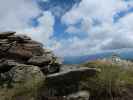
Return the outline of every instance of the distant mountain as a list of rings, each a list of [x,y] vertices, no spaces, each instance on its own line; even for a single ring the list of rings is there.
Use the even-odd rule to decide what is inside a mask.
[[[99,53],[91,55],[79,56],[64,57],[64,64],[79,64],[89,61],[93,61],[98,59],[107,58],[111,56],[114,52],[105,52],[103,53]],[[133,60],[133,51],[122,51],[118,53],[117,54],[123,59]]]

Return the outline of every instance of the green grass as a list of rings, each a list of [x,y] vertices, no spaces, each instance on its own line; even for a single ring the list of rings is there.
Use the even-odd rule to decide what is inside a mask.
[[[25,83],[20,83],[17,85],[13,86],[13,88],[4,87],[6,88],[1,87],[0,90],[0,100],[36,100],[36,99],[38,95],[39,91],[44,83],[45,82],[39,79],[37,80],[38,79],[33,79],[31,80],[30,80]]]
[[[6,81],[1,81],[0,90],[0,100],[39,100],[35,98],[37,98],[39,94],[38,94],[43,85],[44,85],[45,81],[45,76],[40,71],[37,67],[27,66],[20,66],[20,68],[18,68],[22,70],[19,70],[17,69],[15,70],[13,75],[17,75],[13,77],[12,76],[12,80],[8,82],[8,80]],[[10,88],[9,86],[10,84]]]
[[[124,69],[123,66],[120,66],[116,64],[112,64],[108,62],[94,61],[95,62],[91,62],[83,64],[80,66],[85,66],[93,68],[97,68],[101,69],[101,72],[96,75],[95,76],[90,78],[84,77],[82,78],[81,87],[83,89],[88,89],[90,91],[91,95],[91,100],[128,100],[128,98],[130,98],[129,100],[131,100],[131,95],[130,97],[127,96],[132,94],[128,92],[133,89],[133,72],[132,68],[133,66],[131,66],[127,69]],[[125,92],[127,94],[126,97],[124,96]],[[118,99],[115,99],[116,98]],[[125,98],[127,99],[124,99]]]

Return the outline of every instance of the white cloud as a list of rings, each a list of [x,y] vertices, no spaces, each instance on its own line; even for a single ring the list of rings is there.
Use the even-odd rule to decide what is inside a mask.
[[[28,25],[29,19],[35,17],[39,15],[41,11],[40,10],[35,2],[32,1],[34,0],[0,0],[0,29],[1,31],[8,30],[13,30],[20,29],[28,27]]]
[[[6,30],[17,31],[19,35],[20,34],[24,34],[28,35],[34,39],[35,40],[39,41],[44,44],[46,45],[48,43],[49,39],[53,34],[54,16],[50,13],[52,12],[46,11],[44,12],[40,10],[36,2],[33,1],[35,0],[0,0],[0,31],[8,31]],[[40,15],[40,14],[44,14],[42,16],[37,19],[37,20],[39,24],[37,27],[32,27],[34,26],[29,25],[29,21],[32,19],[30,18],[34,18]]]
[[[49,0],[42,0],[43,2],[47,2]]]
[[[77,32],[77,30],[82,30],[81,34],[85,32],[86,33],[88,33],[88,37],[87,37],[84,39],[79,39],[81,38],[73,39],[76,37],[73,37],[68,40],[62,40],[62,46],[56,51],[62,53],[58,53],[62,56],[75,55],[81,55],[85,53],[90,53],[88,54],[104,51],[109,50],[113,50],[129,48],[133,48],[133,23],[133,15],[132,13],[120,19],[117,23],[113,23],[113,18],[114,14],[120,11],[125,9],[133,4],[133,2],[125,2],[122,0],[100,0],[100,3],[99,0],[82,0],[80,4],[75,6],[68,12],[62,17],[62,22],[68,26],[67,32],[71,32],[72,31]],[[93,19],[96,19],[100,21],[101,23],[100,25],[94,26],[93,23]],[[75,27],[74,29],[76,22],[77,24],[80,20],[81,22],[81,27],[77,29]],[[67,47],[64,46],[64,43],[70,45],[67,45]],[[71,42],[69,41],[70,39],[71,41]]]
[[[75,36],[68,39],[64,39],[60,40],[50,39],[53,35],[53,29],[55,22],[54,16],[48,11],[43,12],[39,9],[37,4],[33,1],[35,0],[0,0],[0,29],[1,31],[10,30],[16,30],[20,33],[24,33],[30,36],[35,40],[42,42],[44,45],[49,47],[53,50],[59,55],[64,56],[78,55],[82,55],[85,53],[93,53],[108,50],[110,50],[128,48],[133,48],[133,15],[132,13],[127,15],[120,19],[119,19],[117,23],[113,23],[113,19],[112,18],[115,13],[126,9],[130,6],[133,6],[133,2],[132,1],[128,2],[124,2],[123,0],[82,0],[79,5],[76,5],[62,17],[62,23],[66,24],[69,28],[65,31],[69,33],[74,33]],[[39,13],[43,13],[43,15],[37,19],[39,24],[37,27],[33,27],[29,25],[28,21],[31,19],[41,14]],[[88,36],[84,39],[78,38],[76,33],[81,33],[87,33]],[[92,20],[97,19],[100,23],[99,25],[95,26],[93,25],[94,21]],[[76,24],[81,21],[81,27],[75,27],[75,23]],[[58,17],[60,12],[55,12]],[[57,6],[56,10],[61,10]],[[44,2],[46,1],[48,0],[44,0]]]
[[[73,24],[77,22],[78,20],[83,19],[83,20],[87,20],[87,22],[91,22],[92,18],[92,17],[96,17],[104,21],[109,21],[113,19],[110,19],[114,13],[115,12],[122,8],[122,9],[126,8],[126,7],[122,1],[120,0],[100,0],[100,3],[99,0],[82,0],[80,4],[78,6],[74,6],[70,11],[63,16],[62,21],[67,24]]]
[[[27,35],[31,36],[32,38],[33,39],[40,42],[44,44],[45,46],[49,44],[50,37],[53,35],[53,31],[54,21],[54,16],[50,13],[52,12],[47,11],[43,12],[43,15],[39,18],[38,19],[39,25],[36,27],[31,28],[27,28],[23,30],[19,30],[18,32],[23,34],[24,33]]]
[[[66,30],[65,32],[72,34],[79,34],[77,33],[81,32],[81,30],[73,26],[69,26]]]

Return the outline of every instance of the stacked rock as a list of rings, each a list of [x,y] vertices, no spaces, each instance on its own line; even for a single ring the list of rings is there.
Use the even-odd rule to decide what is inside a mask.
[[[77,65],[62,65],[60,60],[50,51],[44,48],[42,44],[33,40],[30,38],[24,35],[16,35],[15,32],[2,32],[4,33],[0,33],[0,87],[11,86],[16,90],[16,86],[20,88],[22,86],[26,86],[26,89],[29,88],[33,89],[33,87],[37,87],[41,83],[45,83],[46,87],[43,85],[46,88],[39,90],[41,91],[40,95],[40,99],[36,99],[39,100],[46,100],[45,97],[58,96],[67,97],[68,99],[65,100],[72,100],[71,98],[76,98],[74,99],[73,100],[82,100],[80,99],[76,99],[81,95],[86,98],[86,97],[88,98],[84,100],[88,100],[89,94],[88,92],[80,91],[79,88],[80,82],[82,77],[90,77],[95,76],[97,72],[101,72],[98,70],[93,68],[81,67]],[[6,96],[0,94],[0,98],[5,98]],[[13,99],[11,100],[19,100],[23,96],[19,96],[19,99]],[[11,99],[0,99],[1,100],[9,100]],[[32,100],[28,98],[29,99],[22,99],[25,100]],[[6,91],[4,94],[7,95]]]
[[[15,35],[15,32],[2,32],[4,33],[0,33],[0,72],[6,72],[8,71],[17,63],[30,65],[34,65],[40,67],[40,68],[45,74],[50,73],[58,72],[61,64],[57,57],[55,57],[53,53],[43,48],[43,45],[41,43],[34,41],[30,38],[24,35]]]

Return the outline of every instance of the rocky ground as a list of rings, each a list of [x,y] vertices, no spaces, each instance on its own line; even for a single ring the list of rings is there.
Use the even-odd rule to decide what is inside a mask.
[[[16,35],[15,32],[2,32],[4,33],[0,33],[0,100],[89,100],[90,95],[89,91],[84,89],[82,90],[79,85],[81,80],[81,77],[91,77],[95,75],[100,71],[95,68],[91,68],[81,67],[77,65],[67,66],[69,65],[62,65],[61,61],[50,51],[44,47],[43,46],[42,44],[32,40],[32,39],[24,35]]]

